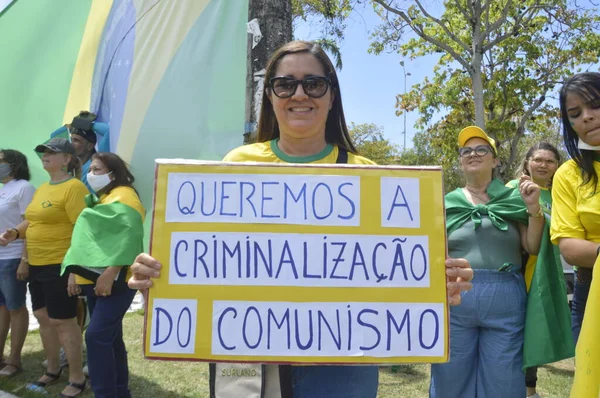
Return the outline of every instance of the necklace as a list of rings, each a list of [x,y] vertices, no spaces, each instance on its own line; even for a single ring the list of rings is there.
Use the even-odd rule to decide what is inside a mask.
[[[479,202],[486,203],[489,201],[489,196],[488,198],[487,192],[478,193],[473,191],[466,186],[462,189],[469,193],[473,200],[472,201],[475,205],[475,199],[479,201]]]

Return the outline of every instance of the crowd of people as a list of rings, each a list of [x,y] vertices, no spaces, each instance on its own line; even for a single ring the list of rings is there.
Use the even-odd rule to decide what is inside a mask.
[[[19,151],[6,149],[0,151],[0,170],[3,186],[0,190],[0,225],[3,232],[0,236],[0,271],[2,275],[0,291],[0,344],[3,351],[9,328],[11,332],[11,353],[1,364],[0,377],[12,377],[23,371],[21,354],[28,327],[28,312],[25,305],[26,287],[28,282],[33,313],[39,324],[39,331],[45,356],[46,372],[35,381],[26,385],[27,389],[39,391],[58,381],[64,368],[68,367],[68,383],[61,393],[62,398],[78,396],[86,389],[86,377],[84,373],[82,331],[84,322],[78,304],[83,303],[78,297],[85,296],[90,318],[85,334],[87,349],[87,368],[92,389],[97,397],[129,397],[127,355],[122,333],[122,320],[136,293],[126,285],[128,267],[142,250],[144,208],[133,186],[134,178],[121,158],[113,153],[95,152],[93,123],[87,123],[89,131],[69,126],[70,139],[57,137],[35,147],[49,180],[35,189],[28,181],[30,177],[27,157]],[[67,362],[61,362],[61,350]],[[88,112],[75,118],[91,116]],[[82,173],[82,161],[86,168]]]
[[[600,73],[582,73],[565,82],[560,97],[565,146],[570,157],[562,166],[559,149],[546,142],[535,143],[527,152],[515,178],[506,184],[497,177],[499,163],[497,142],[480,127],[470,126],[457,133],[458,161],[465,177],[465,185],[445,195],[448,246],[448,258],[445,262],[450,310],[450,362],[431,366],[430,397],[536,397],[537,364],[524,360],[528,291],[536,285],[536,274],[547,268],[562,268],[560,256],[577,268],[572,310],[572,341],[563,342],[567,348],[577,342],[592,277],[592,267],[600,251],[599,206],[596,202],[600,169]],[[85,111],[66,127],[71,139],[55,137],[34,148],[50,178],[36,189],[30,184],[27,156],[13,149],[0,150],[0,317],[0,354],[11,330],[10,355],[1,357],[0,377],[12,377],[22,371],[21,353],[27,335],[28,313],[24,303],[27,282],[47,362],[46,372],[29,386],[40,389],[58,381],[62,371],[59,347],[64,350],[69,372],[68,383],[60,395],[71,398],[84,392],[87,383],[83,368],[82,316],[78,316],[78,297],[85,296],[90,316],[85,336],[90,385],[96,397],[130,397],[126,348],[123,340],[122,321],[136,291],[152,288],[152,279],[160,277],[161,263],[142,251],[144,207],[134,187],[134,178],[123,160],[113,153],[95,151],[94,115]],[[223,160],[230,162],[251,162],[374,165],[372,161],[358,154],[347,129],[338,78],[332,62],[318,44],[295,40],[278,49],[267,63],[257,142],[234,149]],[[378,366],[302,366],[268,365],[261,380],[266,396],[299,397],[376,397],[378,387]],[[563,287],[549,292],[560,305],[568,305],[563,280],[551,285]]]

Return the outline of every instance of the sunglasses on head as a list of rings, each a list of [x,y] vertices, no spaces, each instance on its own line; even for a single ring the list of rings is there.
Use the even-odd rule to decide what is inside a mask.
[[[492,148],[486,145],[480,145],[474,148],[469,147],[465,147],[459,148],[459,153],[460,157],[469,157],[473,152],[477,157],[482,157],[488,154],[488,153],[492,153]]]
[[[270,88],[275,95],[280,98],[287,98],[292,97],[295,93],[299,84],[301,83],[304,93],[311,98],[319,98],[324,96],[332,82],[327,77],[321,76],[310,76],[300,80],[295,79],[288,77],[275,77],[270,80]]]

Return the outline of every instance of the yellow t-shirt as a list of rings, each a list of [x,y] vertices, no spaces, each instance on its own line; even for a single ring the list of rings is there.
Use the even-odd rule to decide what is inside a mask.
[[[63,182],[57,183],[47,182],[41,185],[35,193],[31,202],[25,211],[25,219],[30,222],[26,233],[28,256],[30,265],[37,266],[56,264],[61,264],[70,244],[74,225],[78,216],[85,207],[85,197],[89,192],[85,185],[78,179],[72,178]]]
[[[569,160],[558,169],[553,179],[552,194],[552,210],[551,239],[554,244],[558,244],[560,238],[575,238],[600,243],[600,191],[598,190],[592,195],[593,187],[590,182],[581,188],[582,178],[580,169],[573,160]],[[594,169],[600,177],[600,162],[594,161]]]
[[[143,222],[145,218],[146,211],[134,189],[126,186],[120,186],[112,189],[110,193],[100,196],[98,204],[108,204],[116,202],[119,202],[128,206],[139,212]],[[78,275],[76,275],[76,283],[84,285],[85,284],[92,284],[95,283]],[[128,280],[131,276],[131,272],[129,269],[126,277]]]
[[[230,162],[257,162],[280,163],[301,163],[324,164],[335,164],[339,153],[338,149],[335,145],[328,144],[324,150],[317,154],[310,156],[300,157],[287,155],[280,150],[277,144],[278,139],[270,141],[241,146],[231,151],[224,157],[223,161]],[[358,155],[352,153],[348,153],[348,164],[376,165],[373,161]]]

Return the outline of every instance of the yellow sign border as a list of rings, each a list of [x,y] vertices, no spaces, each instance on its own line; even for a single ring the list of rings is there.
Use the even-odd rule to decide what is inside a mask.
[[[375,166],[341,165],[307,165],[211,162],[178,160],[156,160],[154,207],[151,232],[150,254],[163,264],[160,278],[156,279],[147,297],[144,330],[144,356],[149,359],[206,361],[211,362],[284,363],[301,364],[382,364],[405,363],[436,363],[447,362],[449,350],[449,315],[444,260],[447,254],[442,169],[437,167]],[[196,232],[200,231],[229,232],[382,235],[412,236],[429,235],[430,288],[365,288],[260,286],[169,285],[170,236],[174,232]],[[237,355],[227,356],[211,354],[212,304],[213,300],[301,302],[323,302],[444,303],[444,356],[387,357],[361,356],[310,356],[253,356]],[[361,200],[360,225],[356,227],[277,224],[202,223],[165,223],[165,217],[168,177],[170,173],[227,174],[329,175],[348,176],[359,176],[361,181]],[[188,299],[194,298],[198,299],[195,354],[164,354],[150,351],[150,327],[153,315],[152,310],[154,298]],[[420,212],[421,228],[385,228],[381,226],[380,200],[380,177],[420,178]],[[366,203],[372,202],[374,192],[378,203],[366,212]],[[208,318],[202,319],[201,314]]]

